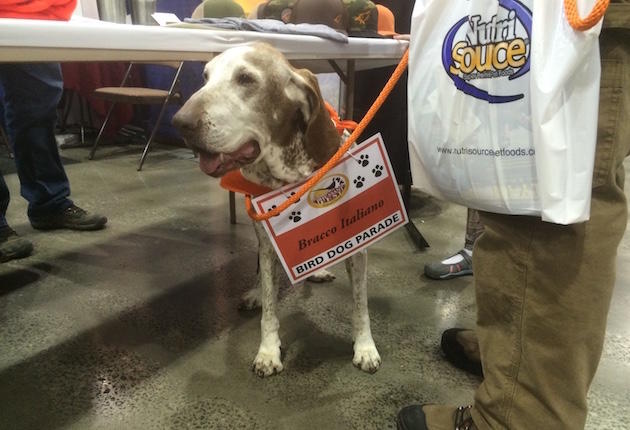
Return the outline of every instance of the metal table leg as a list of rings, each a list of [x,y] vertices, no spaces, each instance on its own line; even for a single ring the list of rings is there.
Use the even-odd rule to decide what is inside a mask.
[[[347,60],[347,66],[345,75],[337,65],[332,60],[330,63],[340,78],[345,84],[345,117],[352,118],[354,109],[355,79],[355,60]],[[429,244],[408,215],[409,222],[406,227],[408,233],[413,241],[420,250],[430,247]],[[408,171],[403,180],[403,200],[407,214],[410,200],[411,182],[411,173]]]

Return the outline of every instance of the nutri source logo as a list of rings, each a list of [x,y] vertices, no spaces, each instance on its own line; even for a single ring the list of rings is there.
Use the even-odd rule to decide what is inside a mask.
[[[523,98],[523,94],[493,94],[482,88],[484,79],[498,79],[508,82],[525,75],[530,70],[530,37],[532,25],[532,12],[517,0],[499,0],[498,13],[492,16],[470,15],[461,19],[449,30],[443,43],[442,56],[443,67],[458,89],[473,97],[493,103],[508,103]],[[493,85],[488,88],[500,88],[501,86]]]

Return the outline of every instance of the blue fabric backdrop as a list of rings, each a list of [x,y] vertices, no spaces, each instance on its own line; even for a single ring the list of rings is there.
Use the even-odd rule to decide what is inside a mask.
[[[194,92],[202,86],[203,82],[202,74],[204,63],[198,62],[185,62],[180,78],[180,89],[184,101],[188,99]],[[196,6],[202,2],[199,0],[157,0],[157,12],[168,12],[173,13],[183,21],[185,17],[190,17]],[[147,86],[157,88],[168,88],[172,80],[173,75],[173,71],[167,68],[156,66],[145,66],[145,81]],[[170,125],[171,119],[179,107],[176,103],[168,107],[159,129],[159,135],[164,137],[175,138],[179,137],[177,131]],[[150,112],[148,120],[150,124],[154,124],[159,112],[159,106],[152,106]]]

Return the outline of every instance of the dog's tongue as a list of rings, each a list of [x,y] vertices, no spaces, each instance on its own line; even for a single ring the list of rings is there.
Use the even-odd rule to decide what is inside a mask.
[[[199,165],[201,170],[208,175],[213,175],[219,168],[221,164],[221,154],[212,154],[200,152],[199,157]]]
[[[200,152],[200,159],[199,164],[202,171],[208,175],[216,177],[221,176],[230,170],[237,168],[241,165],[251,162],[257,158],[260,153],[260,146],[254,141],[249,141],[232,153],[222,154],[213,154],[204,152]]]

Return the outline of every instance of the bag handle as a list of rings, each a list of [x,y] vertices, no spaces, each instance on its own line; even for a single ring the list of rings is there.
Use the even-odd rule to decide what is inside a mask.
[[[582,19],[579,14],[577,6],[577,0],[564,0],[564,7],[567,18],[572,28],[577,31],[585,31],[595,26],[603,17],[609,5],[610,0],[597,0],[592,10],[588,16]]]

